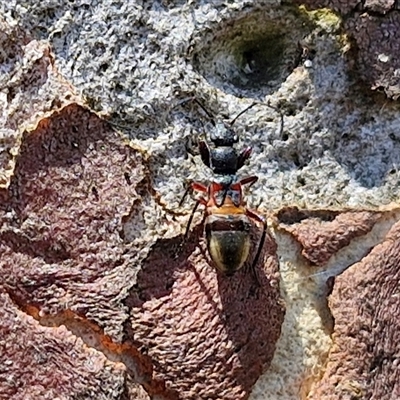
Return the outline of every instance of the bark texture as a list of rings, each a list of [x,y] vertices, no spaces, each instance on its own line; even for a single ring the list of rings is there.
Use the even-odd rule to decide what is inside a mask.
[[[326,370],[321,380],[308,398],[333,400],[334,399],[396,399],[400,397],[400,303],[399,299],[400,277],[399,241],[400,237],[400,226],[397,222],[387,235],[382,243],[377,246],[363,259],[336,278],[332,294],[329,298],[329,304],[335,323],[332,348],[329,354]]]

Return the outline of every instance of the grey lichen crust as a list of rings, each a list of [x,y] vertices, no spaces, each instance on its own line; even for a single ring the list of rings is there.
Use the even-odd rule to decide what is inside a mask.
[[[346,52],[351,47],[342,32],[339,18],[330,12],[313,13],[290,6],[282,6],[279,1],[236,2],[99,2],[95,4],[82,1],[36,2],[3,2],[2,7],[28,31],[40,38],[50,40],[59,69],[84,95],[89,105],[108,116],[112,114],[114,122],[128,127],[125,131],[150,153],[154,186],[171,209],[177,206],[185,179],[207,180],[207,175],[198,158],[187,157],[186,145],[204,131],[202,123],[206,117],[195,107],[173,107],[183,98],[195,96],[204,102],[213,113],[227,115],[230,119],[256,99],[280,107],[284,115],[284,129],[280,132],[280,115],[266,107],[256,107],[241,117],[236,123],[242,144],[253,146],[254,152],[250,164],[243,174],[257,174],[261,178],[249,195],[252,204],[267,209],[275,209],[283,205],[377,208],[397,200],[399,194],[397,165],[399,161],[398,114],[392,105],[374,100],[350,79],[350,66]],[[294,50],[299,42],[316,52],[311,63],[297,64]],[[271,72],[271,80],[263,73],[262,68]]]

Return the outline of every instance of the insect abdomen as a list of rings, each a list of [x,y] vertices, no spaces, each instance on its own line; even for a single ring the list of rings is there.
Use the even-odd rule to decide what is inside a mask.
[[[208,250],[211,258],[219,270],[227,275],[231,275],[242,267],[249,256],[250,246],[250,223],[245,215],[228,216],[220,215],[216,216],[212,215],[207,218],[205,226]]]

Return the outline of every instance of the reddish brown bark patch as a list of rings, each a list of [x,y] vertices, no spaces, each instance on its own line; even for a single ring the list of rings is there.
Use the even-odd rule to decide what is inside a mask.
[[[104,335],[104,330],[116,340],[121,335],[123,323],[127,317],[126,311],[120,306],[133,282],[135,271],[132,265],[136,258],[135,251],[129,254],[120,236],[123,216],[129,213],[132,203],[137,197],[135,188],[144,176],[140,154],[128,146],[121,137],[96,116],[78,105],[70,105],[40,122],[36,130],[24,134],[15,170],[9,189],[5,194],[0,213],[0,289],[7,291],[22,309],[44,323],[48,322],[46,315],[54,316],[54,326],[65,325],[70,328],[73,317],[69,318],[63,311],[71,309],[97,323],[99,340],[104,342],[111,340]],[[45,369],[37,368],[36,380],[42,382],[42,391],[51,393],[52,387],[47,378]],[[28,379],[23,389],[27,395],[37,398],[34,385]],[[57,358],[59,353],[52,348],[59,346],[63,350],[63,344],[54,339],[48,355]],[[108,391],[107,382],[103,382],[96,395],[92,393],[82,396],[101,398],[101,390]],[[26,339],[29,347],[31,336],[41,335],[41,328],[35,331],[35,323]],[[86,326],[82,318],[81,331],[76,330],[77,336],[84,337]],[[58,360],[63,366],[72,363],[67,356]],[[83,355],[76,362],[90,363],[90,357]],[[119,379],[120,388],[112,390],[122,393],[123,380]],[[121,350],[118,346],[107,346],[117,353]],[[127,171],[131,177],[129,185],[124,177]],[[35,359],[31,359],[32,368],[36,368]]]
[[[64,327],[52,328],[42,327],[31,317],[17,309],[6,293],[0,292],[0,307],[0,395],[2,399],[24,400],[30,398],[35,399],[54,398],[93,398],[106,400],[120,399],[123,385],[125,369],[123,365],[109,362],[103,354],[87,347]]]
[[[129,314],[122,304],[139,268],[138,251],[121,240],[122,219],[130,213],[133,205],[139,207],[141,199],[135,190],[147,185],[141,154],[133,149],[114,131],[94,114],[73,103],[39,122],[37,129],[24,135],[13,178],[0,211],[0,249],[2,256],[0,260],[1,281],[0,288],[6,291],[20,308],[46,326],[66,326],[71,337],[81,337],[87,345],[104,353],[110,360],[123,362],[132,379],[143,384],[150,393],[159,394],[160,398],[169,398],[163,382],[152,379],[152,363],[128,343],[121,342],[123,325]],[[128,399],[135,391],[145,395],[138,385],[124,389],[124,381],[120,378],[118,392]],[[38,369],[37,380],[43,382],[42,393],[51,393],[52,387],[48,384],[45,370]],[[81,398],[103,398],[101,393],[110,391],[105,380],[97,392],[84,393]],[[36,398],[32,384],[27,381],[23,391]],[[70,366],[67,356],[59,362]],[[33,328],[31,335],[41,334]],[[90,356],[88,360],[76,362],[91,363]],[[72,370],[70,380],[74,380]]]
[[[335,322],[333,338],[334,343],[329,356],[326,372],[308,399],[320,400],[351,399],[400,399],[400,241],[400,223],[397,223],[387,235],[384,241],[373,249],[362,261],[354,265],[337,278],[329,303]]]
[[[25,134],[15,172],[9,190],[9,200],[1,220],[0,240],[2,285],[11,293],[51,313],[55,313],[70,308],[84,314],[89,312],[94,320],[99,320],[111,331],[117,332],[125,317],[118,302],[121,298],[121,292],[132,279],[133,269],[121,265],[130,264],[129,257],[122,257],[126,250],[120,235],[123,216],[129,212],[133,201],[137,196],[134,188],[143,177],[140,155],[124,143],[122,138],[96,116],[78,105],[70,105],[47,119],[42,120],[36,130]],[[125,181],[124,172],[131,174],[131,186]]]
[[[138,275],[137,285],[129,301],[132,318],[127,330],[128,336],[136,346],[154,360],[154,375],[165,380],[168,387],[176,391],[180,399],[211,399],[238,400],[248,398],[251,388],[262,372],[267,369],[272,359],[283,321],[284,311],[280,298],[278,282],[278,264],[275,242],[269,237],[266,246],[265,263],[257,267],[259,284],[249,269],[240,270],[231,277],[220,276],[209,263],[202,251],[204,244],[197,242],[202,232],[198,226],[180,258],[175,259],[170,243],[158,242]]]
[[[295,207],[282,209],[277,215],[280,228],[289,233],[303,246],[302,255],[313,264],[318,266],[322,266],[328,262],[331,256],[341,249],[349,245],[354,238],[367,234],[374,226],[381,216],[380,213],[364,211],[356,211],[340,212],[326,210],[316,211],[310,211],[300,210]]]

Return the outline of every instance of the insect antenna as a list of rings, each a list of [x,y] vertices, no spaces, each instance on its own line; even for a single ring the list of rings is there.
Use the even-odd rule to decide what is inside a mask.
[[[183,99],[170,108],[170,112],[175,108],[179,107],[191,102],[193,103],[194,102],[203,110],[210,120],[214,127],[215,126],[216,126],[215,118],[214,117],[210,111],[194,96],[193,96],[191,97],[190,97]]]
[[[282,136],[284,125],[284,118],[283,114],[280,109],[276,107],[271,105],[268,101],[268,103],[253,102],[253,103],[237,114],[230,123],[231,128],[240,116],[241,116],[256,105],[265,106],[270,108],[278,113],[280,117],[280,127],[279,136]]]
[[[205,107],[197,98],[195,98],[193,99],[206,114],[209,118],[214,127],[215,126],[216,126],[215,118],[214,117]]]

